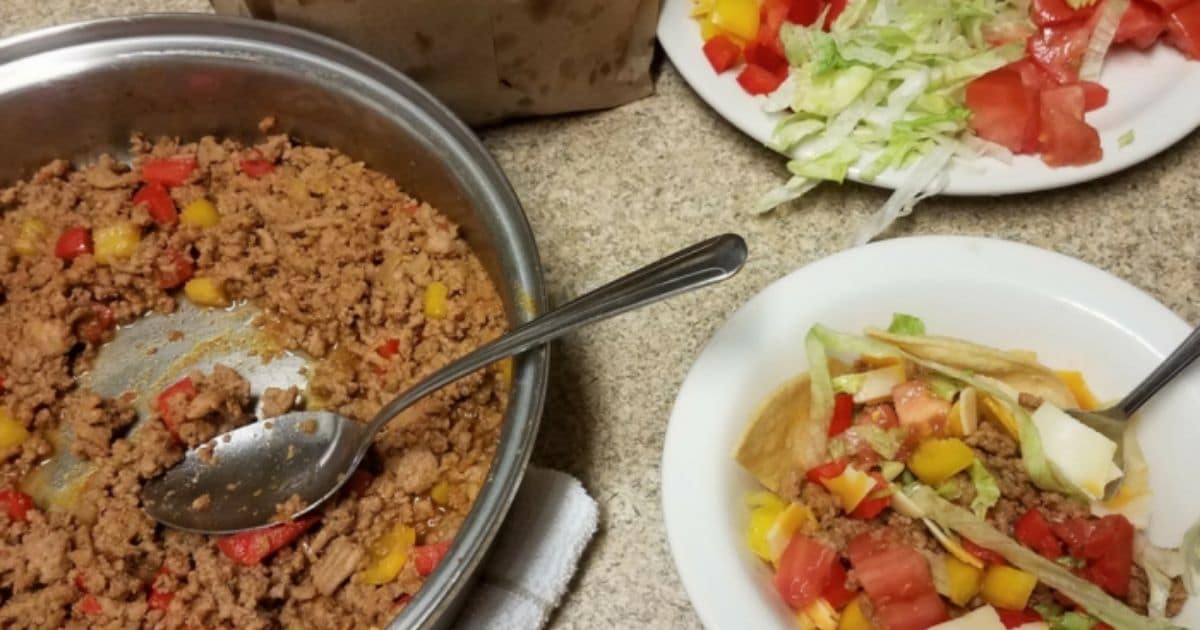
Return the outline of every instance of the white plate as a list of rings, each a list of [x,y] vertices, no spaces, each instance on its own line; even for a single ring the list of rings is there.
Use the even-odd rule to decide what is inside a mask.
[[[913,313],[925,319],[928,330],[1002,347],[1035,350],[1043,362],[1057,368],[1082,370],[1100,399],[1117,399],[1144,376],[1190,332],[1186,323],[1143,292],[1101,270],[1055,253],[1005,241],[960,237],[918,237],[886,241],[848,250],[802,268],[773,283],[737,311],[711,339],[688,374],[675,403],[667,433],[662,466],[664,514],[671,551],[686,590],[705,625],[712,630],[735,630],[795,627],[771,585],[769,570],[749,552],[743,540],[747,515],[742,500],[756,485],[730,457],[738,436],[757,405],[780,384],[807,370],[802,341],[810,325],[820,322],[848,332],[888,323],[893,312]],[[1195,410],[1200,408],[1200,366],[1193,366],[1146,406],[1138,433],[1150,466],[1154,494],[1150,538],[1157,544],[1176,547],[1188,526],[1200,516],[1200,495],[1195,490],[1200,432]],[[1187,627],[1200,627],[1200,606],[1193,598],[1180,619]]]
[[[1035,156],[1018,156],[1010,165],[986,158],[969,165],[953,165],[945,195],[1000,195],[1056,188],[1091,180],[1132,166],[1169,147],[1200,125],[1200,109],[1196,102],[1200,94],[1200,62],[1191,62],[1162,42],[1146,53],[1122,47],[1114,51],[1106,62],[1101,83],[1111,91],[1107,106],[1088,115],[1088,120],[1100,133],[1104,155],[1102,161],[1082,167],[1049,168]],[[766,144],[779,117],[765,113],[756,98],[744,92],[735,81],[736,71],[717,75],[702,53],[702,42],[697,23],[689,17],[692,0],[665,0],[657,31],[658,38],[673,63],[690,86],[723,117],[752,138]],[[894,189],[904,180],[904,173],[888,170],[872,183]],[[1122,149],[1117,140],[1129,130],[1135,131],[1135,141]],[[857,171],[852,169],[850,176],[858,182]]]

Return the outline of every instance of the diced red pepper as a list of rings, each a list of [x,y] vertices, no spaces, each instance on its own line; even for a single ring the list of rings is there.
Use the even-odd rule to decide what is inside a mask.
[[[825,6],[824,0],[792,0],[788,14],[788,21],[803,26],[810,26],[816,22]]]
[[[274,165],[271,161],[263,159],[243,159],[240,163],[240,168],[243,173],[253,178],[258,178],[272,173],[274,169]]]
[[[185,183],[197,166],[196,161],[191,158],[169,158],[148,160],[142,164],[141,171],[142,180],[148,184],[153,183],[158,183],[167,188],[178,186]]]
[[[738,82],[746,92],[753,95],[768,94],[776,90],[786,77],[774,73],[760,66],[748,63],[739,74],[737,78]]]
[[[65,260],[71,260],[81,255],[92,253],[93,249],[92,241],[89,229],[77,226],[66,229],[56,241],[55,254],[58,258]]]
[[[1013,628],[1021,626],[1027,623],[1035,623],[1044,621],[1042,616],[1034,610],[1030,609],[1020,610],[1013,610],[997,608],[996,610],[1005,628]]]
[[[1054,533],[1049,523],[1037,508],[1031,508],[1014,523],[1014,537],[1021,543],[1049,559],[1057,559],[1063,555],[1062,543]]]
[[[782,62],[786,68],[786,63],[785,51],[779,35],[781,27],[787,20],[790,10],[790,0],[762,0],[760,7],[760,21],[755,43],[770,53],[771,57]],[[766,65],[770,70],[777,71],[777,67]],[[747,62],[753,62],[747,50]]]
[[[147,604],[150,609],[163,610],[168,609],[170,604],[174,597],[174,593],[156,590],[152,581],[147,598]],[[165,567],[161,567],[158,573],[159,576],[166,575],[170,575],[169,570]]]
[[[168,249],[162,256],[158,270],[157,281],[159,287],[165,290],[175,289],[185,284],[194,274],[195,265],[190,257],[174,249]]]
[[[10,520],[15,521],[25,521],[29,510],[35,505],[31,496],[15,489],[0,490],[0,507],[7,515]]]
[[[878,472],[872,472],[871,475],[876,482],[872,489],[871,493],[859,503],[851,513],[850,517],[866,520],[872,519],[877,516],[891,504],[891,494],[883,494],[883,496],[874,496],[878,493],[885,492],[888,488],[888,483]]]
[[[177,428],[183,418],[177,417],[172,408],[172,399],[176,397],[184,397],[189,403],[196,395],[196,389],[194,383],[190,377],[185,377],[160,393],[156,401],[156,406],[161,420],[169,432],[178,440],[179,438]]]
[[[849,0],[828,0],[828,6],[829,8],[824,26],[824,30],[829,31],[836,20],[844,11],[846,9]]]
[[[233,561],[244,566],[258,565],[262,560],[288,545],[318,521],[318,516],[311,515],[289,522],[262,529],[242,532],[221,538],[217,542],[218,548]]]
[[[103,610],[102,606],[98,599],[93,595],[87,594],[80,601],[80,610],[84,613],[90,615],[97,615],[102,614]]]
[[[849,462],[844,459],[837,459],[815,467],[806,471],[806,478],[813,483],[819,483],[824,479],[831,479],[843,473]]]
[[[788,63],[783,54],[774,50],[769,46],[759,41],[749,43],[744,51],[747,63],[761,68],[767,71],[775,77],[782,77],[780,81],[786,78],[788,70]]]
[[[144,204],[153,220],[160,225],[168,225],[176,223],[178,219],[177,209],[165,186],[159,182],[149,182],[136,192],[132,200],[135,205]]]
[[[115,328],[115,318],[110,308],[102,304],[92,304],[93,315],[84,320],[79,324],[78,331],[80,337],[92,345],[98,345],[104,341],[108,333]]]
[[[396,338],[392,338],[387,340],[376,349],[377,354],[386,360],[398,354],[400,345],[400,340]]]
[[[1103,545],[1105,551],[1097,557],[1090,559],[1080,575],[1099,586],[1112,595],[1124,599],[1129,593],[1132,570],[1134,547],[1134,527],[1123,515],[1109,515],[1100,519],[1095,528],[1093,545],[1098,546]]]
[[[842,433],[852,425],[854,413],[854,403],[852,395],[845,393],[839,393],[835,396],[834,405],[834,410],[828,431],[828,436],[833,437]]]
[[[417,546],[413,548],[414,560],[415,567],[419,575],[426,576],[431,575],[449,549],[451,544],[450,540],[444,542]]]
[[[832,566],[828,583],[821,593],[821,598],[825,599],[834,609],[841,610],[853,599],[857,592],[846,589],[847,571],[840,560],[835,560]]]
[[[1005,560],[1003,556],[998,553],[980,546],[965,538],[961,538],[961,544],[967,552],[985,562],[995,564],[1005,564]]]
[[[724,35],[717,35],[706,42],[703,47],[703,51],[710,64],[717,73],[722,73],[734,67],[741,56],[741,48],[731,39]]]

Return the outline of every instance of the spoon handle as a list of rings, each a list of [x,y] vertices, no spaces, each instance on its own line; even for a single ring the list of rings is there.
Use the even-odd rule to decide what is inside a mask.
[[[530,321],[447,365],[385,405],[372,420],[369,429],[373,433],[398,413],[425,396],[458,379],[495,362],[549,341],[585,325],[623,313],[657,301],[730,278],[740,270],[747,258],[747,248],[743,238],[735,234],[725,234],[688,247],[585,294]]]
[[[1165,385],[1200,356],[1200,327],[1198,327],[1148,376],[1125,397],[1117,406],[1126,417],[1131,416],[1146,402]]]

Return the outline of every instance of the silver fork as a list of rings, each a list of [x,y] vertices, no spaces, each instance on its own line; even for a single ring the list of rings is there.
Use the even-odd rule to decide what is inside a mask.
[[[1099,411],[1067,410],[1070,415],[1114,441],[1118,447],[1113,460],[1123,468],[1123,456],[1124,432],[1130,419],[1151,397],[1198,358],[1200,358],[1200,327],[1198,327],[1156,368],[1120,401],[1115,405]],[[1120,489],[1121,478],[1106,486],[1105,497],[1111,497]]]

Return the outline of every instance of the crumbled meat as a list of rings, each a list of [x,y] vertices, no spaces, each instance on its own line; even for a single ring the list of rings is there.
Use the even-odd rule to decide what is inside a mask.
[[[1036,409],[1042,405],[1043,401],[1041,397],[1025,392],[1019,392],[1018,404],[1028,409],[1032,410]]]
[[[266,418],[278,416],[282,415],[291,411],[297,399],[299,389],[293,386],[286,389],[271,387],[266,389],[261,397],[262,411],[262,416]]]
[[[385,468],[360,496],[344,491],[322,507],[318,524],[256,566],[239,566],[218,549],[211,537],[164,529],[142,512],[141,485],[179,461],[189,446],[211,454],[213,436],[252,420],[249,384],[229,367],[190,375],[196,395],[172,397],[167,412],[179,421],[170,428],[158,419],[134,425],[134,399],[153,400],[162,388],[111,401],[79,388],[75,377],[88,371],[113,329],[98,330],[101,311],[120,327],[150,312],[172,313],[183,296],[162,281],[179,255],[192,263],[195,275],[216,279],[232,301],[252,300],[264,314],[260,324],[281,349],[313,356],[305,403],[365,422],[388,400],[426,375],[501,333],[507,325],[495,288],[452,222],[404,193],[392,179],[331,150],[297,145],[277,134],[253,146],[209,138],[190,144],[134,136],[131,165],[106,156],[78,170],[59,159],[0,193],[0,360],[5,379],[0,405],[31,432],[27,440],[0,460],[0,490],[21,484],[56,447],[58,430],[73,433],[72,450],[87,461],[86,473],[68,487],[55,489],[61,510],[33,511],[19,523],[0,513],[0,628],[323,628],[384,627],[396,613],[396,600],[414,594],[424,582],[410,560],[394,582],[376,587],[351,580],[372,543],[399,523],[415,528],[419,545],[453,539],[484,482],[500,435],[507,393],[493,372],[483,371],[449,385],[408,410],[379,433],[371,456]],[[146,159],[195,159],[196,170],[168,193],[178,209],[204,197],[219,210],[217,226],[158,225],[143,204],[132,204]],[[141,230],[141,239],[130,258],[102,265],[89,254],[64,262],[52,254],[56,237],[72,225],[94,230],[125,221]],[[450,318],[427,317],[420,297],[434,280],[447,285]],[[276,390],[263,394],[263,412],[287,413],[297,401],[296,390]],[[25,225],[36,219],[45,235],[21,252],[12,245]],[[433,506],[427,491],[439,479],[452,487],[448,504]],[[150,585],[173,596],[166,611],[147,606]],[[398,353],[382,362],[374,350],[379,339],[398,339]],[[242,171],[241,159],[265,159],[273,168],[257,176]],[[102,609],[95,616],[82,609],[85,594]],[[174,330],[165,341],[180,342],[185,332]]]

